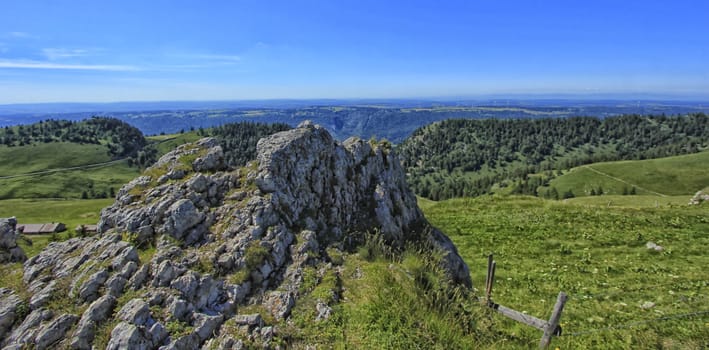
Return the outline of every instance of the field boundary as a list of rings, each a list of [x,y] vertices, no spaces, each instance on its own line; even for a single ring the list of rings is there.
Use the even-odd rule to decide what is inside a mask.
[[[644,188],[635,184],[633,184],[624,180],[613,176],[596,169],[589,165],[584,165],[586,166],[582,166],[582,168],[586,168],[598,174],[609,178],[614,180],[634,187],[641,190],[657,195],[661,197],[667,197],[667,195],[654,191]]]

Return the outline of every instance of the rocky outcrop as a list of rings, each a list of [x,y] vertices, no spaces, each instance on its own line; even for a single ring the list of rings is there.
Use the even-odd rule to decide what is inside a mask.
[[[703,191],[699,191],[689,200],[689,205],[698,205],[706,201],[709,201],[709,193],[705,192],[705,190],[701,190]]]
[[[405,181],[404,173],[395,155],[384,145],[376,145],[354,138],[338,144],[323,128],[305,122],[301,127],[259,140],[257,160],[239,169],[225,169],[222,149],[210,138],[173,150],[118,192],[115,204],[103,210],[99,224],[100,235],[51,243],[43,252],[24,263],[24,281],[31,297],[29,314],[22,320],[5,321],[6,336],[0,346],[28,346],[41,340],[43,345],[86,349],[98,346],[114,349],[189,349],[207,346],[224,348],[243,346],[247,341],[268,344],[278,329],[265,325],[262,315],[242,311],[243,306],[259,307],[276,320],[288,320],[299,297],[305,267],[319,265],[323,271],[334,271],[327,249],[343,250],[357,244],[363,232],[377,232],[383,241],[395,248],[412,241],[422,241],[440,252],[440,263],[452,281],[471,287],[469,272],[450,240],[426,221]],[[320,319],[328,319],[333,309],[321,301],[316,310]],[[242,340],[222,326],[227,323],[249,335]],[[48,311],[60,299],[65,307],[59,312]]]
[[[0,264],[11,262],[22,262],[26,260],[26,256],[22,248],[17,245],[18,234],[16,230],[17,220],[12,216],[11,218],[0,218]]]

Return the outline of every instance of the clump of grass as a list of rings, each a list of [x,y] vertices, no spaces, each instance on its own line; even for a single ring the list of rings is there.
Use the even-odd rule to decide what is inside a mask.
[[[245,250],[244,257],[244,261],[247,269],[252,270],[261,266],[265,260],[269,257],[269,251],[264,247],[260,245],[260,241],[252,241]]]
[[[250,277],[252,271],[257,268],[263,265],[270,255],[269,250],[260,245],[260,241],[256,240],[249,243],[244,252],[244,266],[227,277],[227,282],[234,284],[241,284],[247,281]]]
[[[165,328],[173,339],[176,339],[190,334],[194,331],[194,327],[193,327],[185,322],[177,320],[171,320],[165,324]]]
[[[327,268],[321,265],[308,267],[303,270],[303,281],[299,290],[300,295],[288,323],[280,326],[278,335],[283,343],[295,348],[308,344],[326,348],[336,348],[355,344],[359,348],[477,348],[490,346],[487,341],[482,341],[479,333],[477,320],[485,317],[485,310],[472,297],[469,292],[451,285],[437,263],[440,257],[425,247],[412,243],[398,249],[390,248],[379,235],[371,234],[364,239],[358,253],[341,255],[342,263],[338,268]],[[322,302],[331,308],[330,316],[325,319],[319,318],[318,306]]]

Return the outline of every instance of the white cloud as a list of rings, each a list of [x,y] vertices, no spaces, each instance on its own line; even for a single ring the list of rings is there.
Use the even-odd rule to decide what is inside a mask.
[[[177,59],[183,61],[188,61],[201,66],[207,66],[217,64],[233,64],[241,61],[241,56],[236,55],[220,54],[213,54],[191,53],[178,53],[176,54],[167,54],[166,56],[173,59]]]
[[[50,60],[54,60],[68,58],[80,57],[85,56],[89,54],[88,50],[82,49],[77,49],[55,48],[43,48],[42,53]]]
[[[194,58],[199,59],[216,61],[233,62],[237,62],[241,60],[241,57],[236,55],[224,55],[204,54],[193,55]]]
[[[25,61],[0,60],[0,68],[15,69],[37,69],[60,70],[83,70],[106,71],[136,71],[140,70],[138,67],[126,65],[100,65],[78,64],[59,64],[51,62]]]
[[[26,32],[17,31],[7,32],[6,36],[14,38],[37,38],[37,37],[31,34]]]

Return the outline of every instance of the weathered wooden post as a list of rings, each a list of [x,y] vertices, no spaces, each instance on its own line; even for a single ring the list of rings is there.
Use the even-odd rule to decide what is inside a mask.
[[[521,323],[525,324],[543,331],[543,335],[540,342],[540,348],[547,348],[551,341],[552,337],[561,335],[560,319],[567,297],[564,292],[560,292],[550,318],[549,322],[506,307],[493,302],[491,297],[496,267],[496,263],[493,259],[493,255],[491,253],[488,257],[488,267],[485,285],[485,302],[487,306],[495,310],[505,316]]]
[[[540,342],[540,348],[546,348],[549,344],[553,335],[561,335],[561,329],[559,326],[561,315],[562,312],[567,299],[567,295],[563,292],[560,292],[559,294],[550,318],[548,322],[544,328],[544,333]]]

